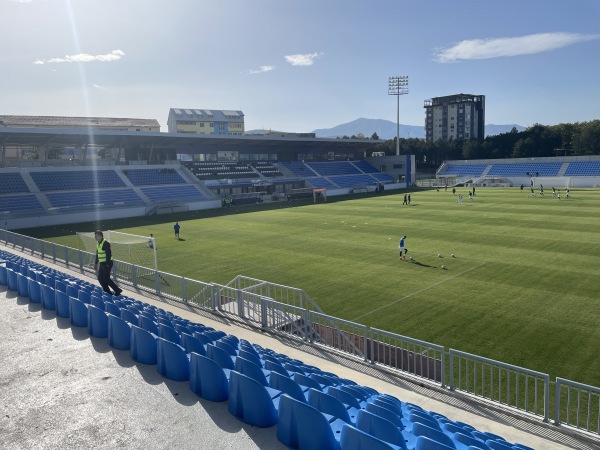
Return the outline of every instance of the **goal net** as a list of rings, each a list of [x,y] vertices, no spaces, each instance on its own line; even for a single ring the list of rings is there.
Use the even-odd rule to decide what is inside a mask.
[[[545,190],[551,191],[552,187],[559,189],[572,188],[573,186],[571,177],[534,177],[534,183],[535,187],[539,188],[541,184]]]
[[[113,257],[114,259],[132,264],[138,267],[137,271],[138,276],[142,276],[151,274],[158,270],[155,241],[153,237],[136,235],[118,232],[109,230],[104,232],[105,239],[110,243]],[[93,232],[77,232],[77,236],[81,241],[86,251],[92,253],[93,257],[89,264],[94,265],[97,242]]]

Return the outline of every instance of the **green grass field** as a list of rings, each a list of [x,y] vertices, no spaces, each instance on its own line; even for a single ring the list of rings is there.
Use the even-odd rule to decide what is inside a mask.
[[[303,289],[327,314],[520,366],[600,387],[600,285],[598,264],[600,248],[600,190],[574,188],[571,200],[555,199],[547,189],[546,197],[531,198],[529,192],[513,188],[478,188],[474,202],[469,200],[463,187],[465,198],[460,207],[450,191],[412,191],[412,206],[402,206],[402,194],[371,195],[349,200],[290,207],[289,203],[264,206],[115,221],[109,223],[73,225],[25,232],[65,245],[78,246],[74,231],[92,231],[96,226],[141,235],[155,234],[160,270],[207,282],[226,283],[239,274]],[[408,236],[406,243],[413,261],[398,260],[398,239],[403,233]],[[181,222],[181,241],[174,239],[173,221]]]

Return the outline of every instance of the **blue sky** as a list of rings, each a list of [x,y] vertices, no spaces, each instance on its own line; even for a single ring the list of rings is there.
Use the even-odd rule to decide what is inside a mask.
[[[424,99],[459,93],[486,95],[486,122],[495,124],[546,125],[600,119],[600,0],[344,0],[41,0],[0,0],[0,114],[126,117],[157,119],[165,132],[169,108],[236,109],[246,113],[246,128],[305,132],[335,126],[361,117],[396,121],[396,98],[387,94],[388,76],[409,75],[409,93],[400,97],[400,123],[422,126],[424,118]]]

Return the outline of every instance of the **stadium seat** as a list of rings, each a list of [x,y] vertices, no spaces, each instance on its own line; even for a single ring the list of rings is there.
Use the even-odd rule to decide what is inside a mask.
[[[301,385],[321,391],[323,390],[323,386],[321,385],[316,381],[307,376],[300,373],[294,373],[293,376],[294,381]]]
[[[138,320],[139,326],[147,331],[152,333],[158,336],[159,334],[159,327],[156,322],[152,319],[144,315],[139,315]]]
[[[439,430],[428,426],[423,424],[419,422],[415,422],[410,433],[417,437],[417,446],[418,444],[418,437],[424,436],[433,441],[449,447],[454,448],[455,446],[452,438],[451,438]],[[406,446],[410,448],[412,443],[410,439],[409,439]],[[408,432],[403,432],[406,438]]]
[[[29,278],[25,275],[21,274],[17,274],[17,289],[19,296],[24,297],[29,297]]]
[[[188,381],[190,372],[188,356],[184,348],[180,345],[164,338],[158,336],[157,343],[157,371],[166,378],[176,381]]]
[[[41,296],[41,284],[37,281],[33,279],[29,278],[28,279],[28,283],[29,299],[31,303],[37,303],[41,304],[42,299]]]
[[[292,449],[309,450],[339,450],[340,446],[339,442],[336,438],[336,434],[340,436],[342,427],[347,424],[339,419],[330,424],[323,414],[315,408],[303,402],[297,400],[291,397],[286,394],[282,394],[279,405],[279,420],[277,424],[277,438],[285,445]]]
[[[269,386],[274,389],[281,391],[287,394],[291,397],[299,401],[307,403],[307,396],[308,388],[301,386],[292,379],[287,376],[274,371],[272,371],[269,380]]]
[[[121,308],[120,308],[115,304],[111,301],[105,301],[105,310],[106,312],[120,317],[121,315]]]
[[[157,363],[157,342],[158,336],[152,333],[134,325],[131,325],[131,348],[130,350],[131,358],[139,363],[151,365]]]
[[[454,445],[449,446],[445,444],[425,436],[419,436],[416,441],[415,450],[455,450]]]
[[[56,301],[55,292],[54,288],[48,285],[42,285],[41,287],[42,301],[42,305],[45,309],[54,310],[56,309]]]
[[[63,292],[59,290],[55,290],[55,307],[57,316],[66,318],[70,317],[70,312],[69,297]]]
[[[393,423],[397,427],[400,429],[406,428],[400,416],[396,412],[391,409],[383,407],[373,403],[366,403],[366,411],[370,412],[379,416]]]
[[[329,387],[326,392],[339,400],[346,405],[358,409],[364,409],[366,406],[366,402],[359,402],[357,398],[353,395],[337,387]]]
[[[227,401],[229,395],[229,379],[230,371],[227,369],[223,369],[213,360],[197,353],[193,352],[190,355],[190,374],[189,385],[192,392],[201,397],[210,401],[217,402]]]
[[[491,439],[489,439],[485,441],[485,443],[489,449],[494,450],[515,450],[519,447],[517,447],[511,445],[507,442],[496,441]]]
[[[159,337],[170,341],[176,344],[181,345],[181,337],[179,333],[173,327],[161,324],[159,326]]]
[[[458,432],[468,436],[472,437],[472,435],[470,431],[466,429],[451,422],[447,422],[449,423],[443,423],[441,426],[442,431],[450,437],[454,437],[454,434]]]
[[[264,364],[264,368],[271,371],[271,372],[275,372],[287,377],[290,377],[290,372],[289,372],[282,366],[273,362],[269,360],[266,360]]]
[[[215,361],[218,365],[224,369],[234,370],[235,366],[234,359],[224,350],[212,344],[208,344],[206,348],[207,352],[207,357]]]
[[[88,290],[84,289],[80,289],[78,293],[78,299],[81,301],[85,303],[91,304],[91,292]]]
[[[133,325],[139,325],[139,320],[138,316],[127,308],[121,308],[120,313],[120,317],[124,320],[128,322]]]
[[[406,443],[403,435],[399,428],[392,422],[382,417],[365,410],[359,410],[357,416],[356,423],[356,427],[361,430],[379,439],[402,448],[406,449]]]
[[[18,291],[18,277],[17,272],[10,268],[8,268],[7,271],[7,285],[9,290],[12,291]]]
[[[235,361],[235,370],[255,380],[264,386],[269,386],[268,378],[270,375],[270,371],[262,369],[262,367],[245,358],[238,356]]]
[[[91,305],[87,305],[88,319],[88,333],[92,336],[99,338],[108,338],[108,318],[106,312],[90,304]]]
[[[111,347],[120,350],[130,350],[131,346],[131,324],[117,316],[107,313],[106,313],[108,320],[108,342]]]
[[[458,450],[464,450],[475,449],[488,450],[491,448],[480,440],[473,437],[460,432],[456,432],[452,438],[457,449]]]
[[[69,313],[71,325],[77,327],[88,327],[88,305],[84,303],[73,297],[69,297]]]
[[[264,386],[255,380],[234,370],[230,371],[229,386],[229,390],[228,411],[235,417],[242,421],[251,425],[264,428],[277,424],[278,420],[278,413],[279,399],[281,392]]]
[[[218,340],[213,343],[218,347],[227,352],[229,355],[234,357],[237,356],[237,352],[234,346],[231,342],[232,341],[228,341],[221,339]]]
[[[206,357],[206,350],[203,344],[198,339],[191,335],[187,333],[181,333],[182,346],[184,347],[187,353],[194,352]]]
[[[260,357],[255,353],[241,348],[239,351],[238,356],[246,359],[261,367],[263,367],[263,363]]]
[[[338,399],[321,391],[311,388],[308,391],[307,399],[309,404],[323,413],[330,416],[335,419],[339,419],[349,424],[354,425],[356,421],[356,417],[351,418],[347,409]]]
[[[340,440],[341,450],[386,450],[399,449],[406,450],[406,447],[397,446],[383,441],[372,435],[346,424],[342,428],[340,436]]]
[[[0,261],[0,285],[5,286],[9,285],[8,284],[8,280],[7,269],[5,264],[4,261]]]

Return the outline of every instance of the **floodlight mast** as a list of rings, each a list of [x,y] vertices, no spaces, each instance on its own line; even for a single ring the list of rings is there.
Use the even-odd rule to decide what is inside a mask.
[[[388,78],[388,95],[395,95],[397,98],[397,122],[396,145],[396,155],[400,156],[399,137],[399,99],[401,95],[408,94],[408,76],[404,75],[402,76],[393,76]]]

